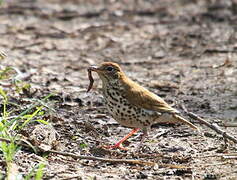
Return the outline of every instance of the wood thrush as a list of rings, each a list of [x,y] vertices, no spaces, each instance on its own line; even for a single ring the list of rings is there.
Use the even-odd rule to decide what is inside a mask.
[[[87,71],[93,71],[97,72],[99,76],[102,81],[102,85],[103,95],[105,99],[108,110],[112,117],[119,123],[124,126],[129,127],[134,129],[130,133],[110,148],[123,148],[122,143],[128,138],[135,133],[140,129],[144,132],[141,141],[141,145],[147,135],[147,133],[150,128],[152,124],[159,123],[183,123],[189,125],[191,128],[198,129],[196,126],[182,117],[180,115],[179,111],[175,109],[170,106],[161,98],[138,84],[127,77],[118,64],[111,62],[103,62],[99,67],[93,66],[89,67]],[[87,90],[89,91],[92,86]]]

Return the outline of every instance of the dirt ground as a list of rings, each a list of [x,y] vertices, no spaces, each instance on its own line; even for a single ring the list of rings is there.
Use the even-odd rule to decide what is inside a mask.
[[[15,157],[15,161],[22,175],[29,173],[36,164],[43,161],[47,164],[44,173],[44,179],[204,179],[237,179],[237,163],[236,156],[231,158],[223,155],[237,152],[236,144],[223,138],[214,131],[194,120],[189,119],[201,128],[201,133],[195,132],[184,125],[154,125],[143,147],[139,152],[134,151],[139,143],[139,132],[125,143],[129,151],[113,150],[106,150],[100,147],[104,145],[111,145],[131,130],[121,126],[110,117],[104,107],[101,91],[101,82],[96,74],[94,86],[90,93],[85,93],[89,83],[86,69],[91,65],[96,65],[104,61],[113,61],[119,63],[129,77],[163,98],[182,112],[181,104],[185,106],[188,110],[197,114],[212,123],[216,123],[225,131],[236,137],[237,133],[236,127],[222,127],[226,123],[236,123],[237,115],[237,1],[233,0],[218,1],[194,0],[123,0],[119,1],[113,0],[4,0],[0,8],[0,50],[5,52],[9,56],[1,62],[1,66],[11,66],[17,69],[25,81],[31,85],[32,96],[25,100],[25,95],[16,95],[12,94],[12,98],[24,109],[30,99],[39,99],[51,93],[55,93],[48,105],[54,110],[45,114],[42,118],[50,122],[50,126],[33,123],[23,132],[18,132],[29,138],[34,135],[56,132],[57,142],[52,149],[83,155],[114,159],[130,159],[156,162],[155,166],[105,162],[90,160],[82,160],[51,153],[47,154],[34,152],[26,148],[20,148]],[[4,175],[4,164],[0,163],[1,170]]]

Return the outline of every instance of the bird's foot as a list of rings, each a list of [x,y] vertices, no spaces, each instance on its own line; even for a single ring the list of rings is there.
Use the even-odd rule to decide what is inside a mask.
[[[136,128],[132,130],[129,134],[124,137],[114,145],[110,146],[106,146],[103,148],[110,149],[117,149],[126,150],[127,152],[128,149],[124,147],[123,147],[122,143],[125,141],[131,136],[139,130],[139,128]]]
[[[103,148],[108,149],[119,149],[127,151],[128,149],[122,146],[124,145],[120,144],[114,144],[116,145],[104,146],[103,147]]]

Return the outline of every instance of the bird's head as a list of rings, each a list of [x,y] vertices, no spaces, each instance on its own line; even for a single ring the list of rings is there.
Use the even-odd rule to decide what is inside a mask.
[[[103,82],[103,83],[107,83],[117,81],[121,79],[123,75],[124,74],[119,65],[113,62],[103,62],[100,66],[96,67],[98,66],[93,66],[89,67],[89,70],[97,72],[99,76]]]

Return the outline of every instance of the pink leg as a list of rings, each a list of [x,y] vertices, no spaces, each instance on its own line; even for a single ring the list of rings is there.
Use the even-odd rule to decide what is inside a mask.
[[[114,145],[105,147],[109,149],[114,149],[119,148],[125,150],[127,149],[123,147],[122,144],[124,141],[125,141],[131,136],[139,130],[139,128],[136,128],[132,130],[129,134],[124,137]]]

